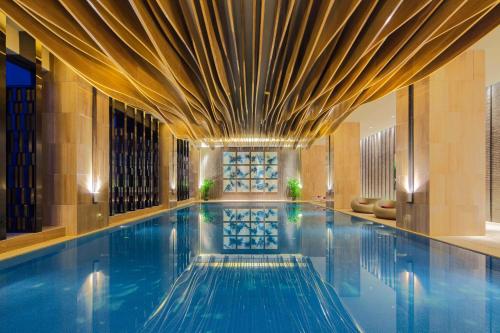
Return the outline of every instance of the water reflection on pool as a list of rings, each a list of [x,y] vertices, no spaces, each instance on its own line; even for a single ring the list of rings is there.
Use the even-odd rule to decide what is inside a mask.
[[[321,331],[412,332],[500,332],[500,265],[497,259],[307,204],[261,203],[225,203],[196,205],[132,224],[68,242],[0,263],[0,332],[151,332],[160,330],[205,331],[237,330],[242,332]]]

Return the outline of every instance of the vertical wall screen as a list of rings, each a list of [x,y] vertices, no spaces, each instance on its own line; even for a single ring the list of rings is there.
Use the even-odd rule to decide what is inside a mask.
[[[150,115],[140,110],[110,98],[110,214],[112,215],[159,205],[159,122]]]
[[[189,199],[190,194],[189,193],[189,143],[187,140],[183,140],[177,139],[177,199],[178,201]]]
[[[36,210],[36,132],[35,67],[33,63],[23,62],[16,57],[7,59],[6,66],[6,82],[7,94],[6,99],[7,103],[6,112],[6,155],[7,159],[6,168],[6,223],[8,232],[36,232],[42,229],[41,220],[37,219]]]
[[[486,172],[486,217],[488,221],[500,222],[500,82],[488,87],[486,90]]]
[[[361,140],[361,174],[362,196],[367,197],[376,197],[388,199],[395,199],[396,194],[395,187],[395,128],[392,127],[366,137]]]

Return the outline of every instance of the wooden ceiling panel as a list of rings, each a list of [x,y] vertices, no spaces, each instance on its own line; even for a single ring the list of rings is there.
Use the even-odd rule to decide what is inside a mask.
[[[178,137],[210,142],[260,137],[283,142],[311,142],[320,136],[331,133],[358,106],[425,77],[452,59],[500,23],[500,5],[498,0],[429,0],[423,1],[383,0],[156,0],[53,0],[41,2],[36,0],[0,0],[0,7],[9,17],[39,40],[53,53],[96,87],[111,96],[143,108],[164,118]]]

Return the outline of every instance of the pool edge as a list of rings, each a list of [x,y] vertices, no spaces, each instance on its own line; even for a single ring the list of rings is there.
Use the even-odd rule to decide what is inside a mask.
[[[127,218],[124,214],[123,219],[116,222],[113,222],[102,228],[97,229],[77,235],[65,235],[49,240],[34,244],[29,244],[25,246],[10,250],[0,253],[0,262],[8,260],[34,252],[40,250],[66,242],[80,238],[87,237],[110,229],[129,224],[171,211],[188,207],[201,202],[200,200],[192,200],[173,207],[160,209],[137,216]]]
[[[500,259],[500,250],[487,250],[463,244],[452,239],[444,238],[447,237],[461,237],[459,236],[441,236],[437,237],[423,234],[407,229],[399,227],[389,220],[387,221],[373,217],[368,214],[360,214],[344,209],[335,209],[330,207],[324,206],[316,202],[309,202],[309,203],[317,206],[323,208],[339,213],[350,216],[355,217],[366,220],[372,222],[380,224],[416,235],[430,239],[439,242],[459,248],[477,253],[495,258]],[[476,237],[485,237],[483,236],[473,236]]]
[[[0,253],[0,262],[10,259],[65,242],[94,234],[123,225],[133,223],[143,219],[148,218],[171,211],[188,207],[192,205],[203,203],[245,202],[252,202],[247,200],[210,200],[206,201],[196,199],[179,205],[175,207],[167,208],[162,209],[142,215],[123,219],[117,222],[111,223],[108,226],[75,236],[63,236],[50,240]],[[389,227],[427,238],[436,241],[481,254],[500,259],[500,253],[496,252],[477,248],[455,242],[450,239],[444,239],[441,237],[436,237],[423,234],[410,230],[399,227],[392,222],[383,220],[367,215],[361,214],[357,214],[348,210],[342,210],[329,207],[322,202],[303,200],[269,200],[260,202],[277,202],[300,203],[305,203],[346,215],[385,225]]]

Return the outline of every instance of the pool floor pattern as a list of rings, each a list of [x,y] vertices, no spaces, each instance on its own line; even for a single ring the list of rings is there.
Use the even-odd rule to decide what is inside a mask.
[[[156,332],[359,332],[354,322],[343,306],[332,288],[323,282],[307,257],[285,256],[212,256],[198,256],[188,270],[181,275],[169,293],[147,323],[143,332],[151,333]]]

